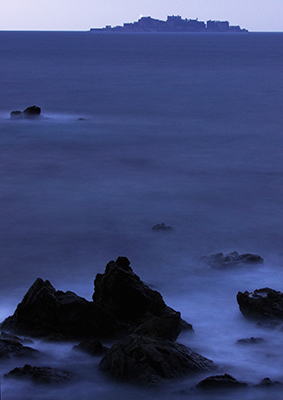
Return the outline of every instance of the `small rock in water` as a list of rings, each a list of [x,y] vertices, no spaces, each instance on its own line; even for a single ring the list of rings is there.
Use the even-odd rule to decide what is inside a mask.
[[[258,255],[248,253],[242,254],[237,253],[239,252],[233,251],[235,252],[227,253],[229,254],[218,253],[207,256],[204,256],[200,259],[207,264],[212,267],[227,267],[244,264],[260,264],[264,262],[264,259]]]
[[[216,389],[235,389],[248,387],[247,383],[237,381],[235,378],[228,374],[226,374],[222,375],[212,376],[205,379],[198,383],[196,387],[199,389],[209,390]]]
[[[159,224],[158,224],[152,227],[152,230],[155,231],[171,231],[174,229],[171,226],[167,225],[166,225],[163,223]]]
[[[36,383],[47,384],[54,384],[63,383],[71,380],[72,375],[69,371],[63,370],[47,367],[37,367],[26,364],[21,368],[16,368],[11,371],[3,377],[7,378],[30,379]]]
[[[257,385],[254,386],[257,387],[271,387],[275,386],[282,385],[282,383],[278,381],[271,381],[271,379],[267,377],[267,378],[262,379],[260,383]]]
[[[236,344],[245,345],[254,344],[258,344],[266,342],[263,340],[265,339],[260,338],[256,338],[252,337],[251,338],[241,339],[237,340]]]
[[[10,114],[11,119],[15,119],[30,118],[38,117],[41,113],[41,108],[37,106],[33,105],[28,107],[23,111],[18,111],[20,110],[14,111],[13,110]]]

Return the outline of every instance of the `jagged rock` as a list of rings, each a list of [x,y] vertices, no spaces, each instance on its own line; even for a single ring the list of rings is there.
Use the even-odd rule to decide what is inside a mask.
[[[171,231],[174,229],[171,226],[167,225],[166,225],[163,223],[159,224],[158,224],[152,227],[152,230],[155,231]]]
[[[215,364],[210,360],[194,352],[185,346],[162,338],[153,338],[133,334],[129,336],[122,342],[117,343],[112,346],[100,362],[100,366],[101,370],[109,374],[114,378],[143,385],[152,385],[160,383],[165,380],[179,378],[189,374],[206,371],[210,371],[216,368]]]
[[[196,387],[199,389],[209,390],[216,389],[235,389],[248,387],[247,383],[237,381],[235,378],[228,374],[226,374],[222,375],[212,376],[205,379],[198,383]]]
[[[63,383],[71,380],[72,375],[69,371],[56,369],[48,367],[37,367],[26,364],[21,368],[16,368],[11,371],[3,376],[6,378],[30,379],[36,383],[47,384],[54,384]]]
[[[256,321],[269,324],[271,326],[278,323],[283,322],[283,295],[281,292],[268,288],[263,288],[250,292],[246,291],[243,293],[238,291],[237,298],[240,310],[245,317]]]
[[[104,308],[116,317],[120,321],[128,324],[130,332],[131,331],[144,323],[150,321],[155,317],[159,317],[163,315],[173,315],[177,312],[166,305],[160,293],[151,289],[141,281],[141,279],[135,274],[130,266],[130,261],[125,257],[118,257],[116,262],[110,261],[107,265],[104,274],[97,274],[94,282],[95,290],[93,297],[94,302]],[[191,326],[177,316],[175,321],[180,321],[180,325],[181,329]]]
[[[244,264],[259,264],[264,262],[264,259],[258,255],[246,253],[247,254],[239,254],[239,253],[235,251],[227,254],[219,253],[207,256],[202,257],[201,260],[207,264],[212,267],[227,267],[239,265]]]
[[[278,386],[282,385],[282,383],[278,381],[271,381],[269,377],[262,379],[260,383],[259,384],[254,386],[255,387],[269,387]]]
[[[8,338],[0,338],[0,359],[12,357],[34,357],[38,355],[39,353],[38,351],[32,348],[25,346],[17,340]]]
[[[108,348],[102,345],[102,343],[95,339],[89,339],[91,340],[86,340],[82,341],[79,345],[73,346],[73,349],[83,351],[91,355],[97,356],[105,354],[107,352]]]
[[[156,317],[149,321],[139,326],[134,332],[135,334],[142,335],[147,335],[151,337],[155,337],[164,338],[173,341],[175,341],[179,335],[182,329],[182,325],[181,316],[179,312],[174,312],[171,314],[166,314]],[[186,329],[193,331],[192,325],[188,324],[187,325]]]
[[[256,338],[253,337],[249,338],[241,339],[237,340],[236,344],[245,345],[254,344],[258,344],[266,342],[263,340],[265,339],[260,338]]]
[[[16,341],[22,343],[31,344],[34,342],[30,339],[25,338],[21,338],[17,336],[10,333],[2,332],[1,331],[0,339],[2,339],[7,340],[7,339]]]
[[[74,293],[69,291],[65,293],[61,291],[56,291],[49,281],[44,281],[39,277],[27,292],[22,301],[17,307],[13,315],[4,320],[0,327],[15,334],[26,335],[33,337],[46,337],[61,338],[65,340],[79,338],[81,339],[89,337],[112,337],[122,329],[113,316],[96,304],[78,296]]]

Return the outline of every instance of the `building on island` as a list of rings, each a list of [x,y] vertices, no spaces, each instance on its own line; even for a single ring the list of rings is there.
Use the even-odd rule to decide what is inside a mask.
[[[166,21],[156,19],[149,17],[141,17],[138,21],[131,23],[125,23],[121,26],[112,27],[108,25],[104,28],[92,28],[91,31],[100,32],[137,32],[207,32],[224,33],[235,32],[249,32],[245,29],[241,29],[240,26],[230,26],[228,21],[214,21],[210,20],[206,23],[197,19],[182,19],[181,16],[168,16]]]

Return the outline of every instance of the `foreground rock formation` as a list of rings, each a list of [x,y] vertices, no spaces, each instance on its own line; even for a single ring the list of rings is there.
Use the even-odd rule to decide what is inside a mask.
[[[15,337],[10,339],[9,335],[5,335],[1,335],[0,342],[0,359],[4,359],[12,357],[33,357],[37,356],[39,352],[31,347],[25,346],[21,343],[21,340]]]
[[[117,343],[113,345],[100,362],[101,369],[117,379],[132,382],[143,385],[151,385],[159,383],[167,379],[179,378],[188,374],[199,372],[210,371],[216,368],[215,364],[210,360],[196,353],[182,345],[165,339],[148,337],[134,334],[129,336],[122,342]]]
[[[239,305],[240,310],[245,317],[260,323],[268,324],[269,325],[278,324],[283,322],[283,295],[281,292],[268,288],[264,288],[253,291],[255,292],[238,292],[237,296],[237,300]]]
[[[123,329],[115,318],[96,304],[78,296],[74,293],[69,291],[65,293],[61,291],[56,291],[49,281],[44,281],[39,277],[27,292],[22,301],[17,307],[13,315],[4,320],[0,327],[4,330],[7,330],[17,334],[30,336],[32,337],[47,338],[57,340],[66,340],[89,337],[109,337],[114,336]]]

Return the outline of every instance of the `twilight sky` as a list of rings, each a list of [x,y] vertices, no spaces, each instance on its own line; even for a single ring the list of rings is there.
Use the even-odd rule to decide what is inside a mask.
[[[168,15],[180,15],[184,18],[193,19],[197,18],[202,21],[213,20],[228,20],[231,25],[238,25],[251,31],[283,31],[283,0],[173,0],[87,0],[2,0],[0,18],[0,30],[88,30],[92,27],[102,27],[106,25],[121,25],[125,22],[132,22],[138,20],[141,15],[165,20]]]

